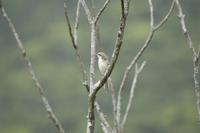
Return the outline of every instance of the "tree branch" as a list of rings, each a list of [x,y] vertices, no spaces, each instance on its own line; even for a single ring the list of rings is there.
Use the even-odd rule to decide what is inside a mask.
[[[199,48],[197,51],[193,45],[191,37],[186,27],[184,17],[185,19],[185,14],[183,13],[182,8],[179,2],[179,0],[174,0],[176,3],[177,8],[179,13],[178,16],[180,20],[181,27],[182,27],[183,34],[184,34],[187,40],[188,45],[191,50],[193,54],[193,73],[194,87],[196,98],[196,103],[198,114],[198,118],[200,122],[200,91],[199,74],[199,62],[200,64],[199,59],[200,57],[199,52],[200,54]]]
[[[88,19],[88,21],[91,25],[91,23],[93,20],[91,13],[91,12],[88,7],[85,1],[86,0],[81,0],[81,3],[84,9]]]
[[[67,5],[65,1],[64,4],[64,12],[67,23],[70,36],[74,49],[77,49],[77,45],[74,39],[74,36],[73,35],[71,26],[68,14],[67,9]]]
[[[77,36],[77,35],[72,36],[74,35],[73,34],[71,28],[72,30],[71,26],[67,10],[67,5],[65,1],[64,3],[64,11],[67,24],[69,32],[70,37],[72,42],[73,47],[75,51],[75,55],[76,55],[79,65],[82,75],[83,79],[83,84],[86,88],[87,90],[88,82],[87,73],[84,67],[84,64],[81,58],[81,57],[77,43],[77,40],[76,41],[74,36],[76,36],[76,39],[77,39]],[[74,34],[77,34],[78,22],[78,18],[77,18],[79,15],[76,16],[75,32]],[[79,3],[80,0],[77,2]],[[77,11],[78,13],[78,8]],[[79,5],[78,3],[77,5]]]
[[[150,11],[150,26],[153,30],[154,26],[154,10],[152,0],[148,0],[149,7]]]
[[[44,93],[44,89],[40,83],[32,67],[31,61],[30,60],[27,56],[27,55],[26,51],[21,41],[14,25],[11,20],[8,16],[2,5],[2,1],[0,1],[1,5],[1,10],[3,14],[3,16],[7,21],[9,25],[10,30],[11,28],[12,33],[14,36],[16,40],[17,44],[17,45],[19,48],[22,54],[24,60],[29,72],[36,87],[40,95],[40,97],[45,108],[48,114],[49,119],[51,120],[56,127],[59,132],[61,133],[65,133],[65,132],[62,126],[52,109]]]
[[[100,10],[97,14],[95,18],[94,17],[94,22],[97,23],[101,15],[111,0],[106,0],[104,4]]]
[[[75,44],[77,44],[78,34],[77,33],[79,24],[80,10],[81,0],[78,0],[77,4],[76,13],[75,23],[74,30],[74,35],[73,33],[74,37]]]
[[[150,13],[150,31],[146,40],[144,44],[133,59],[129,65],[126,69],[123,76],[118,93],[117,104],[117,119],[119,124],[121,121],[121,108],[122,92],[124,88],[125,83],[128,77],[128,75],[132,69],[133,67],[148,47],[149,46],[152,39],[154,35],[154,32],[160,28],[168,19],[170,16],[170,15],[172,12],[174,6],[173,2],[167,14],[160,22],[157,26],[154,26],[154,20],[153,9],[153,5],[151,0],[148,0]]]
[[[155,26],[154,29],[156,30],[160,28],[168,19],[172,13],[172,12],[174,8],[175,3],[174,0],[173,0],[169,10],[167,14],[165,16],[160,22],[160,23]]]
[[[110,88],[111,93],[113,108],[113,112],[114,126],[114,130],[117,131],[118,124],[117,121],[116,112],[117,114],[117,105],[115,91],[113,84],[113,83],[110,77],[109,77],[107,81],[108,85],[109,90]]]
[[[105,132],[106,133],[111,133],[112,130],[108,122],[107,121],[103,112],[101,109],[101,108],[98,102],[97,101],[94,103],[97,111],[99,115],[99,117],[101,121],[102,128]]]
[[[136,85],[139,73],[143,70],[145,64],[146,64],[145,60],[138,69],[137,63],[136,62],[135,69],[135,74],[132,82],[132,86],[131,86],[129,98],[128,103],[127,105],[125,114],[124,114],[122,122],[120,126],[121,127],[121,131],[123,131],[125,123],[126,123],[127,117],[129,113],[133,99]]]

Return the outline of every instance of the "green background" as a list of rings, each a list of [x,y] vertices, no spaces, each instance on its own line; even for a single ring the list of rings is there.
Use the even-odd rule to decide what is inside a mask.
[[[176,8],[168,21],[155,35],[149,47],[139,61],[140,62],[146,59],[147,63],[139,78],[132,107],[125,128],[125,133],[189,133],[199,133],[200,127],[197,116],[196,105],[192,76],[193,72],[192,63],[192,54],[182,33],[177,14]],[[69,36],[64,15],[63,0],[3,0],[4,7],[15,25],[21,39],[32,62],[33,67],[41,83],[45,89],[45,92],[53,109],[65,128],[67,133],[80,133],[86,131],[87,98],[87,94],[82,84],[82,79]],[[0,19],[0,133],[53,133],[57,132],[54,126],[47,117],[46,111],[42,105],[39,95],[24,64],[23,59],[12,34],[5,19],[1,16]],[[117,92],[125,69],[140,48],[144,43],[149,31],[149,11],[148,2],[144,0],[132,0],[130,7],[130,12],[126,29],[124,41],[118,61],[112,75],[113,83]],[[114,44],[119,23],[120,11],[120,6],[119,1],[113,0],[103,14],[100,20],[100,36],[101,40],[97,49],[103,49],[110,57]],[[186,24],[191,35],[195,46],[199,45],[200,40],[199,36],[200,32],[200,0],[179,0],[186,15]],[[80,26],[78,35],[79,37],[78,41],[81,54],[87,70],[89,70],[89,66],[90,48],[89,44],[90,36],[90,29],[83,8],[81,8]],[[112,124],[112,106],[109,92],[104,91],[100,91],[97,96],[107,117]],[[157,24],[167,12],[169,8],[171,0],[153,0],[155,11],[155,23]],[[127,101],[132,79],[133,73],[130,74],[123,96],[123,112]],[[74,23],[74,15],[76,0],[68,0],[69,13],[72,25]],[[95,128],[96,132],[102,132],[99,123],[98,116]],[[95,0],[96,4],[96,11],[101,7],[103,1]]]

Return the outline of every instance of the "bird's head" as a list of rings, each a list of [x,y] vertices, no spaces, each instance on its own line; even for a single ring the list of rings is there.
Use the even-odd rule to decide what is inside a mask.
[[[97,55],[98,59],[107,60],[108,60],[108,58],[105,53],[101,52],[98,52]]]

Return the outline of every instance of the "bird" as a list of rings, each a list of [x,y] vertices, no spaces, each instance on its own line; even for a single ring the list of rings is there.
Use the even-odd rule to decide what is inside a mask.
[[[109,65],[109,63],[108,56],[106,54],[102,52],[98,52],[97,54],[98,60],[98,64],[99,70],[102,75],[104,75]]]
[[[109,62],[108,56],[103,52],[99,52],[97,53],[98,61],[98,67],[100,72],[102,76],[104,75],[110,63]],[[105,88],[107,87],[108,89],[108,83],[105,83],[104,89]]]

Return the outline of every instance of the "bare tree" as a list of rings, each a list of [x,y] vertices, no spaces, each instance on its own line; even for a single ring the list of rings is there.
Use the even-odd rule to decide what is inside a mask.
[[[102,132],[107,133],[122,133],[124,129],[131,107],[134,96],[134,92],[140,72],[142,72],[146,62],[144,61],[138,66],[138,61],[150,44],[151,41],[154,36],[155,32],[159,30],[168,19],[176,6],[178,10],[180,21],[183,32],[186,37],[189,47],[192,51],[193,57],[193,65],[194,71],[193,75],[195,92],[197,100],[197,106],[199,119],[200,121],[200,98],[199,75],[199,50],[195,49],[192,43],[192,40],[186,28],[184,20],[185,15],[183,13],[182,8],[178,0],[172,0],[171,5],[165,16],[162,18],[158,24],[155,24],[154,19],[154,8],[152,0],[148,0],[149,10],[149,18],[150,16],[149,24],[150,30],[148,35],[144,43],[135,56],[131,57],[132,59],[124,72],[124,74],[116,96],[115,92],[116,88],[115,89],[112,82],[110,79],[111,75],[119,56],[120,50],[123,44],[124,33],[126,29],[127,19],[129,12],[130,0],[120,0],[121,12],[119,22],[119,27],[117,32],[115,44],[114,45],[111,59],[106,71],[102,77],[98,80],[95,78],[96,74],[96,64],[97,46],[98,22],[105,10],[111,2],[111,0],[106,0],[96,15],[94,12],[95,8],[93,0],[90,1],[92,6],[91,8],[86,0],[78,0],[77,3],[76,10],[75,23],[73,27],[72,27],[68,13],[68,7],[67,9],[68,2],[64,2],[64,11],[69,33],[74,51],[77,58],[82,76],[83,81],[83,85],[88,93],[88,102],[87,125],[87,129],[86,133],[94,133],[95,123],[95,108],[97,112],[101,123]],[[64,133],[65,132],[61,124],[52,109],[45,95],[44,90],[37,78],[22,42],[21,41],[17,32],[14,25],[11,20],[8,16],[2,4],[2,1],[0,0],[0,6],[3,17],[6,19],[13,34],[15,38],[29,72],[40,95],[41,99],[50,119],[54,124],[60,133]],[[89,77],[88,75],[81,55],[79,51],[78,37],[79,21],[81,7],[83,7],[85,13],[90,27],[90,66]],[[109,87],[111,91],[112,102],[113,108],[113,121],[114,125],[113,128],[109,122],[108,122],[102,109],[99,103],[96,99],[99,91],[102,87],[107,81],[110,83]],[[122,94],[125,87],[126,82],[130,72],[134,67],[135,69],[132,84],[130,88],[130,93],[129,97],[124,114],[122,114]]]

